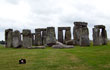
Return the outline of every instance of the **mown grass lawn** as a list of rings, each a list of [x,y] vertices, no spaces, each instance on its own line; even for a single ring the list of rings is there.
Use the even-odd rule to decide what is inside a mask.
[[[81,47],[75,46],[75,48],[69,49],[55,49],[51,48],[41,49],[17,49],[9,48],[5,48],[2,46],[0,46],[0,70],[110,70],[110,45],[106,45],[104,46],[99,46]],[[19,65],[18,60],[22,58],[24,58],[28,61],[27,62],[26,64],[20,64]]]

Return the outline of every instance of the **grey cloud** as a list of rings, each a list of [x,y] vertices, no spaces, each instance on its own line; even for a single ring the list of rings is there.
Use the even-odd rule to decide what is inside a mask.
[[[5,0],[9,3],[14,4],[18,4],[20,0]]]
[[[50,26],[58,27],[59,26],[67,26],[74,27],[73,22],[77,21],[81,21],[88,22],[88,26],[90,31],[90,38],[92,38],[92,29],[94,26],[95,25],[101,24],[105,24],[107,28],[108,34],[108,35],[110,34],[109,29],[110,25],[109,21],[110,17],[109,15],[106,15],[102,12],[98,10],[97,9],[95,5],[94,7],[94,5],[90,3],[86,4],[84,1],[82,4],[81,0],[77,0],[71,1],[73,0],[68,0],[66,4],[66,0],[60,0],[62,1],[56,0],[5,0],[8,2],[12,4],[17,4],[21,1],[23,1],[29,4],[30,8],[31,8],[30,11],[32,12],[30,12],[28,17],[26,18],[30,20],[30,21],[25,23],[12,20],[8,19],[4,19],[0,18],[0,23],[4,23],[5,24],[1,29],[0,31],[2,31],[2,29],[8,28],[10,27],[14,29],[18,29],[21,30],[25,28],[28,28],[32,30],[33,33],[34,31],[34,29],[37,28],[41,28],[45,27],[43,28]],[[68,6],[69,10],[65,10],[66,8],[64,7]],[[20,23],[23,25],[16,25],[14,24],[19,24]],[[88,0],[83,0],[86,1]],[[77,12],[74,12],[75,11]]]

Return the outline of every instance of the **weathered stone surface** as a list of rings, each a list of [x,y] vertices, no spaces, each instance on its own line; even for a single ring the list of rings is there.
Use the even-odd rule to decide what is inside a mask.
[[[32,45],[35,45],[35,35],[36,34],[32,33]]]
[[[45,45],[46,43],[46,28],[42,33],[42,44]]]
[[[47,47],[43,46],[34,46],[32,47],[27,49],[45,49]]]
[[[53,45],[52,48],[73,48],[73,45],[64,45],[64,44],[60,42],[56,42],[56,45]]]
[[[73,40],[68,40],[70,41],[66,41],[65,44],[68,45],[74,45]]]
[[[20,48],[21,46],[21,35],[19,31],[17,30],[13,32],[13,41],[12,45],[13,43],[13,48]]]
[[[100,32],[100,29],[98,28],[93,28],[93,45],[96,46],[101,45],[100,33],[99,35]]]
[[[72,45],[67,45],[63,48],[74,48],[74,46]]]
[[[39,45],[38,46],[42,45],[42,41],[41,30],[39,29],[35,29],[35,45]]]
[[[62,44],[64,43],[59,42],[56,42],[56,45],[53,45],[52,48],[64,48],[66,46]]]
[[[95,25],[93,29],[93,44],[94,46],[105,45],[107,44],[107,33],[105,29],[105,26],[103,25]],[[102,31],[101,32],[101,30],[102,30]]]
[[[74,26],[73,31],[73,33],[74,41],[76,45],[80,45],[80,43],[81,31],[82,31],[81,28],[80,28],[76,26]]]
[[[36,31],[35,36],[35,45],[39,46],[47,44],[46,43],[46,32],[47,34],[46,29],[42,28],[38,28],[40,29],[35,29],[35,33]]]
[[[35,47],[35,49],[45,49],[47,47],[43,46],[39,46]]]
[[[52,45],[56,44],[56,40],[55,29],[54,27],[47,27],[47,34],[46,39],[46,43],[48,46],[52,46]]]
[[[103,25],[96,25],[93,27],[101,29],[105,29],[105,26]]]
[[[70,27],[58,27],[58,40],[59,42],[64,43],[69,40],[71,40],[71,32]],[[63,30],[65,30],[65,39],[62,38],[64,38],[63,34]]]
[[[12,47],[12,44],[13,40],[11,39],[13,39],[12,32],[13,34],[13,29],[8,29],[6,30],[5,31],[5,35],[6,47],[8,48]]]
[[[30,30],[26,29],[24,29],[23,32],[23,47],[26,48],[31,48],[32,46],[32,35]]]
[[[89,31],[87,27],[87,23],[85,22],[74,22],[73,34],[75,43],[76,45],[85,46],[89,46],[90,45],[89,36]]]
[[[102,45],[106,45],[107,43],[107,31],[104,29],[102,29],[102,34],[101,32],[102,38]]]
[[[65,41],[67,41],[71,40],[71,32],[70,27],[67,27],[65,34]]]
[[[89,46],[90,45],[89,36],[89,31],[87,27],[83,27],[85,28],[82,28],[82,33],[80,39],[80,46]]]
[[[58,28],[58,41],[62,43],[63,43],[64,39],[63,41],[63,31],[59,26]]]
[[[87,27],[87,24],[89,23],[83,22],[74,22],[74,25],[80,27]]]

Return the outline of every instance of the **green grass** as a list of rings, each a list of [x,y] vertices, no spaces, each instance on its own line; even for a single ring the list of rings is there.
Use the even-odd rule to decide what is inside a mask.
[[[94,46],[93,48],[92,44],[90,47],[80,47],[76,46],[75,48],[69,49],[55,49],[51,48],[41,49],[17,49],[9,48],[5,48],[2,46],[0,46],[0,70],[110,70],[110,45],[100,46]],[[20,64],[19,65],[18,60],[22,58],[24,58],[28,61],[27,62],[26,64]]]

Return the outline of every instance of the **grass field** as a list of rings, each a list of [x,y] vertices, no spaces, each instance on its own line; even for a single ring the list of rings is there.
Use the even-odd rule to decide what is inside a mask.
[[[0,70],[110,70],[110,45],[105,45],[107,46],[99,46],[81,47],[75,46],[75,48],[69,49],[54,49],[50,48],[42,49],[17,49],[9,48],[5,48],[2,46],[0,46]],[[20,64],[19,65],[18,60],[22,58],[25,58],[27,60],[27,64]]]

